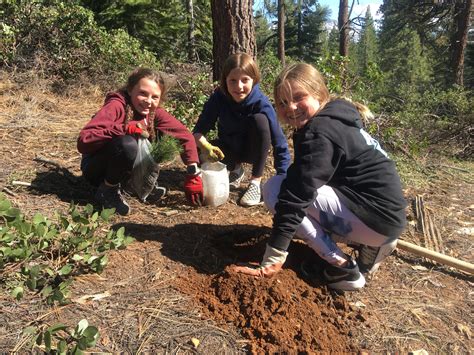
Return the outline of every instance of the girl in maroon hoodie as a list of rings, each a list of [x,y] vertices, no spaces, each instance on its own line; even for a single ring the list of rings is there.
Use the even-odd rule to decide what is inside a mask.
[[[77,144],[78,151],[83,154],[81,169],[85,178],[91,183],[98,187],[95,198],[104,208],[115,208],[117,213],[124,215],[130,214],[130,207],[121,194],[120,183],[125,181],[129,178],[138,150],[137,137],[141,136],[147,138],[155,139],[158,133],[168,134],[179,140],[183,149],[181,157],[187,168],[187,174],[184,186],[186,196],[193,205],[201,204],[203,192],[202,182],[197,164],[198,158],[195,141],[190,131],[178,120],[159,106],[167,92],[168,88],[161,74],[146,68],[138,68],[129,76],[126,86],[116,92],[107,94],[103,107],[93,117],[80,132]]]

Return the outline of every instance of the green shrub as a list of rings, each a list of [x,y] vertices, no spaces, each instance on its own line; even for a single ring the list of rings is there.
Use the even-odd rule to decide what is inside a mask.
[[[139,41],[130,36],[121,30],[109,33],[97,25],[91,11],[77,5],[72,1],[48,0],[50,1],[7,1],[1,11],[3,21],[0,27],[0,33],[2,41],[0,58],[3,66],[23,70],[34,69],[42,73],[49,78],[54,78],[60,81],[71,82],[82,76],[92,81],[103,81],[115,86],[124,79],[125,75],[138,65],[155,67],[159,66],[153,54],[143,49]]]

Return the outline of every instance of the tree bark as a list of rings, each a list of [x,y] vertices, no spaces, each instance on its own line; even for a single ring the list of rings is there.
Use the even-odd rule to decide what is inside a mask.
[[[339,37],[339,54],[344,57],[348,56],[349,32],[349,17],[348,0],[340,0],[339,11],[338,21]]]
[[[455,27],[455,31],[452,38],[450,47],[451,57],[452,82],[463,87],[464,67],[464,58],[467,42],[468,32],[470,24],[470,17],[472,9],[472,0],[466,0],[461,2],[456,2],[454,21]]]
[[[213,80],[218,81],[220,78],[221,69],[224,62],[229,55],[238,52],[244,52],[250,55],[254,58],[256,57],[256,50],[255,29],[253,19],[253,0],[211,0],[211,6],[213,25]]]
[[[278,29],[277,27],[278,33],[278,44],[277,53],[278,59],[279,59],[282,66],[285,66],[285,32],[284,28],[285,24],[285,9],[284,0],[278,0],[278,25],[277,23]]]
[[[188,17],[189,21],[188,26],[188,59],[191,63],[197,60],[196,46],[195,41],[195,33],[194,35],[195,27],[195,22],[194,11],[193,0],[187,0],[186,4],[188,13]]]

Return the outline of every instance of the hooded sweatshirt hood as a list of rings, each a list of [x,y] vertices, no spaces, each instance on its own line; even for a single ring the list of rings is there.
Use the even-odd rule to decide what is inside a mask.
[[[323,108],[316,116],[327,116],[340,121],[346,125],[351,126],[358,128],[363,128],[362,123],[359,112],[355,106],[350,102],[346,100],[342,99],[337,99],[327,103]]]

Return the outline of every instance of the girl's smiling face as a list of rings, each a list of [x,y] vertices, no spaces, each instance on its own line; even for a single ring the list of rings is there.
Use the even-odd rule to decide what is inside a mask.
[[[235,102],[239,103],[243,101],[250,93],[253,87],[254,80],[249,76],[243,72],[240,68],[236,68],[231,70],[227,76],[226,79],[227,90]]]
[[[306,90],[292,81],[293,80],[288,80],[286,84],[280,90],[277,106],[278,115],[285,123],[298,129],[301,128],[320,110],[321,106],[319,100],[313,96]]]
[[[161,89],[158,84],[158,83],[153,80],[146,78],[142,78],[132,89],[129,93],[134,110],[141,115],[144,116],[148,115],[150,112],[155,111],[159,104],[161,96]]]

